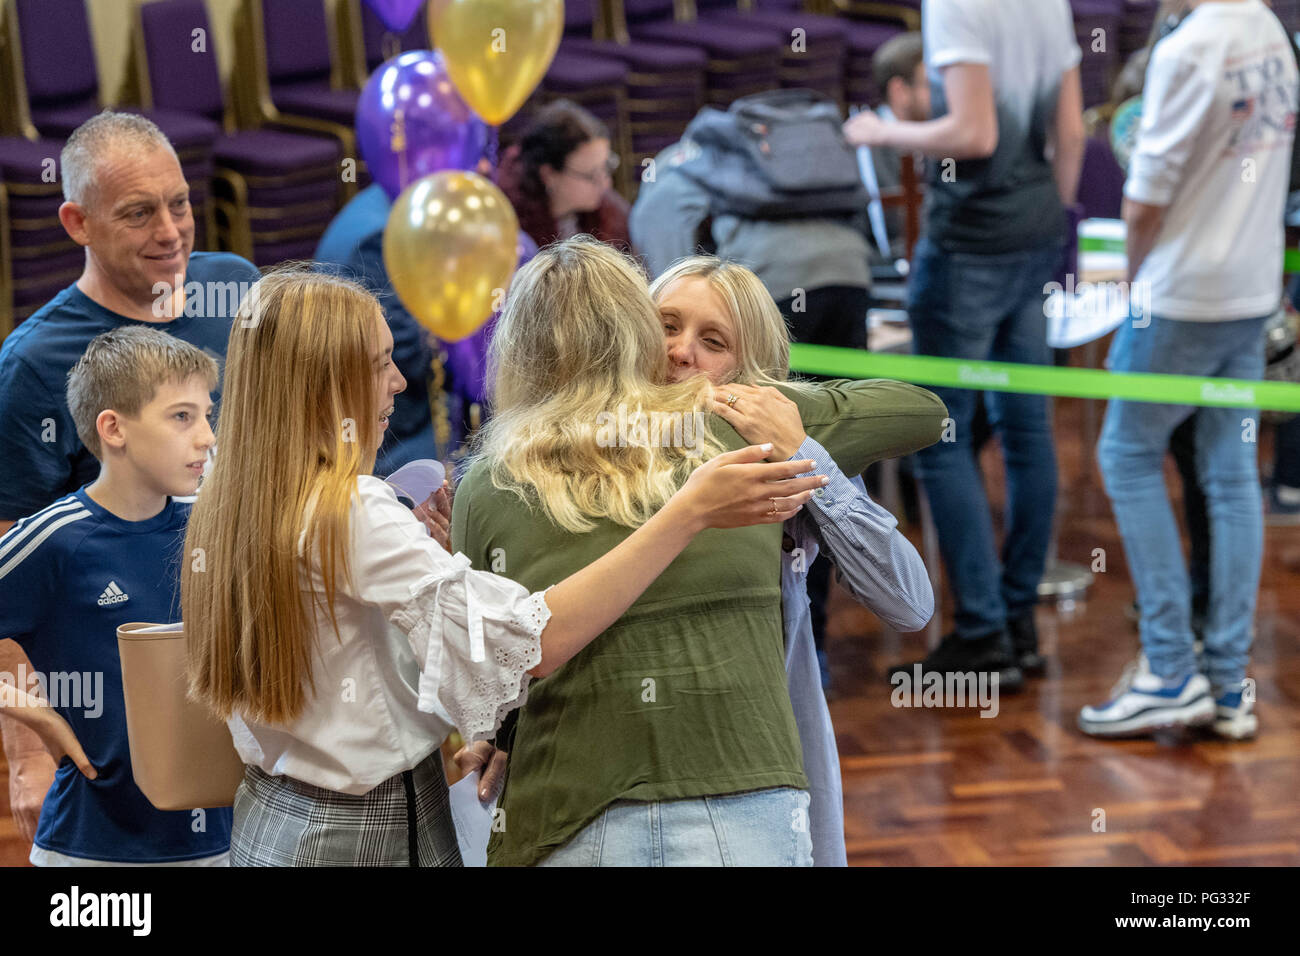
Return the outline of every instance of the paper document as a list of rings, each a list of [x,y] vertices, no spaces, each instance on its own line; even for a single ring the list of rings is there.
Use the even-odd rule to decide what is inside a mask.
[[[450,809],[464,866],[469,867],[485,867],[488,843],[496,806],[495,798],[488,804],[481,803],[477,795],[481,775],[476,772],[469,774],[449,788]]]

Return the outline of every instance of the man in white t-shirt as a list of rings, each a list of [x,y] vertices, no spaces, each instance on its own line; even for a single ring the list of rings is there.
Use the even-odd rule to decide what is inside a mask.
[[[1190,15],[1152,51],[1144,95],[1144,114],[1124,193],[1130,281],[1140,285],[1153,313],[1122,326],[1112,345],[1109,364],[1114,371],[1170,373],[1256,381],[1264,372],[1263,324],[1280,302],[1284,244],[1283,222],[1300,81],[1287,33],[1261,0],[1189,0]],[[1100,706],[1082,708],[1079,726],[1096,736],[1129,736],[1161,726],[1211,723],[1221,736],[1240,739],[1256,733],[1253,697],[1245,680],[1263,549],[1261,502],[1256,456],[1257,411],[1238,408],[1201,408],[1196,421],[1197,473],[1209,504],[1211,554],[1210,594],[1204,629],[1204,659],[1198,663],[1191,629],[1188,573],[1162,470],[1170,433],[1195,410],[1191,406],[1111,401],[1097,452],[1138,594],[1145,664]]]
[[[1061,262],[1067,225],[1065,206],[1074,203],[1084,146],[1079,68],[1081,57],[1067,0],[924,0],[922,24],[934,119],[922,122],[885,122],[872,113],[858,113],[845,124],[845,137],[854,145],[924,153],[929,157],[925,236],[915,250],[907,305],[917,354],[1049,365],[1043,297]],[[987,392],[984,400],[1005,456],[1008,488],[1006,543],[999,554],[973,439],[978,394],[968,389],[935,387],[955,424],[954,441],[941,441],[917,455],[956,601],[956,628],[920,663],[924,672],[998,671],[1002,693],[1021,686],[1024,670],[1041,670],[1033,616],[1050,540],[1056,485],[1056,463],[1046,397],[1039,395]],[[913,674],[910,663],[894,671]]]

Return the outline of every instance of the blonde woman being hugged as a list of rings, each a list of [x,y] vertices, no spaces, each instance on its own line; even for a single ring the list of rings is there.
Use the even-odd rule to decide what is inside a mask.
[[[763,447],[743,449],[700,470],[619,547],[542,592],[470,567],[465,557],[444,552],[383,481],[370,475],[391,405],[405,383],[391,362],[392,339],[376,299],[351,282],[317,273],[289,271],[266,276],[246,299],[230,333],[218,456],[194,507],[186,539],[187,561],[182,578],[182,607],[190,642],[192,691],[229,725],[247,770],[235,800],[231,865],[460,865],[438,746],[453,727],[470,743],[494,735],[502,716],[525,701],[529,679],[560,667],[617,618],[703,528],[779,523],[795,512],[821,477],[786,480],[809,469],[809,462],[762,464]]]
[[[789,382],[789,333],[779,309],[757,274],[743,266],[704,255],[674,263],[649,288],[659,310],[667,347],[671,382],[704,375],[714,386],[714,409],[747,441],[772,442],[775,457],[809,459],[832,480],[784,528],[781,580],[786,672],[810,794],[810,829],[817,866],[847,866],[840,767],[833,725],[820,680],[808,593],[808,571],[823,550],[840,572],[840,581],[857,601],[898,631],[916,631],[927,625],[933,613],[934,595],[924,563],[913,545],[899,532],[895,517],[870,499],[861,478],[846,475],[803,426],[798,405],[779,389],[817,387]],[[897,407],[884,396],[876,420],[895,413],[906,418],[916,413],[915,396],[905,392]],[[935,414],[943,407],[937,397],[929,396]],[[890,383],[875,383],[887,391]]]
[[[769,527],[702,533],[599,639],[535,686],[510,739],[499,741],[510,757],[501,804],[508,823],[489,843],[489,865],[809,865],[813,860],[808,824],[808,792],[784,669],[780,579],[781,529]],[[491,346],[489,377],[493,415],[482,434],[481,454],[463,478],[453,509],[452,542],[479,566],[492,567],[533,589],[558,580],[629,538],[704,460],[746,443],[725,420],[711,414],[713,385],[703,376],[669,384],[664,334],[643,276],[616,250],[581,237],[548,246],[517,274]],[[857,474],[875,458],[906,453],[938,439],[945,411],[927,391],[899,383],[838,382],[790,391],[805,426],[847,474]]]

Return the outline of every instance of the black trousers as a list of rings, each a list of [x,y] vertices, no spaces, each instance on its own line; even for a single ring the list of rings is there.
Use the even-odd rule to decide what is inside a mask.
[[[827,286],[806,290],[802,297],[794,296],[779,301],[777,305],[790,327],[793,342],[867,349],[866,317],[870,298],[868,289],[844,286]]]
[[[792,340],[796,342],[867,349],[866,316],[870,300],[869,289],[844,286],[827,286],[806,291],[802,297],[795,296],[781,300],[776,304],[790,326]],[[831,563],[826,559],[815,561],[808,569],[807,586],[815,645],[820,651],[825,643],[826,608],[831,580]]]

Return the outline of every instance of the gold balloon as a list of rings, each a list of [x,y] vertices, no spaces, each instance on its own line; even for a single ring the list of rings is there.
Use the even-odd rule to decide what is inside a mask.
[[[445,341],[458,341],[471,335],[490,317],[517,264],[518,219],[509,201],[494,184],[475,172],[444,171],[423,177],[408,186],[395,200],[383,235],[383,258],[392,285],[403,305],[424,327]]]
[[[516,113],[543,78],[558,48],[564,25],[563,0],[432,0],[429,10],[430,44],[442,52],[450,77],[463,99],[486,123],[498,126]]]

